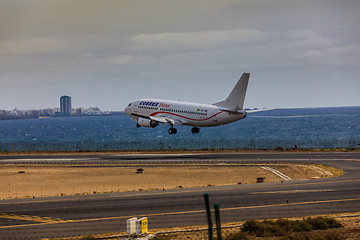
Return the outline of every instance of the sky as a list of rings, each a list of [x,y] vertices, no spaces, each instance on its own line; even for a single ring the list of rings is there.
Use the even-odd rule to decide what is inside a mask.
[[[221,0],[102,0],[0,0],[0,109],[34,109],[59,107],[59,98],[63,95],[72,96],[72,107],[99,107],[103,110],[123,110],[128,103],[140,98],[155,98],[214,104],[226,98],[243,72],[251,73],[245,104],[249,108],[257,107],[263,108],[360,106],[360,0]]]

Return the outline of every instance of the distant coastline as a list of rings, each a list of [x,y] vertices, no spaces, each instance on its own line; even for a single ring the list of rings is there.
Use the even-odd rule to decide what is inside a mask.
[[[13,115],[1,115],[0,113],[0,120],[12,120],[29,119],[33,119],[52,118],[61,118],[68,117],[66,118],[77,117],[91,117],[98,116],[96,117],[111,116],[122,115],[126,114],[122,111],[113,111],[109,112],[103,112],[99,114],[76,114],[69,116],[57,116],[41,115],[37,114],[33,115],[32,114],[28,115],[19,115],[21,116]],[[1,109],[0,111],[1,113]]]
[[[4,110],[0,109],[0,120],[6,120],[27,119],[50,118],[78,117],[89,116],[106,116],[125,115],[124,111],[103,111],[96,107],[91,107],[87,109],[81,108],[72,109],[72,114],[69,116],[63,116],[59,115],[59,108],[54,108],[34,110],[20,110],[16,108],[13,110]],[[360,106],[337,106],[335,107],[315,107],[293,108],[275,108],[270,110],[282,110],[287,111],[285,110],[316,109],[335,109],[356,108],[360,108]],[[254,108],[250,109],[246,108],[245,110],[257,110],[261,108]],[[267,108],[262,108],[265,109]]]

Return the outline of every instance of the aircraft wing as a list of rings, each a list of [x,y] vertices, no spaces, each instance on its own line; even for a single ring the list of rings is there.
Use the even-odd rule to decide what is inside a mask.
[[[164,117],[159,117],[149,116],[150,119],[160,123],[169,124],[175,124],[175,121],[172,119]]]
[[[153,120],[159,123],[175,125],[181,125],[181,126],[185,124],[185,122],[177,120],[172,119],[167,117],[159,117],[143,115],[135,113],[132,113],[133,116],[149,119]]]
[[[150,116],[150,120],[151,119],[157,122],[166,124],[179,125],[183,126],[183,125],[187,123],[185,122],[180,120],[176,120],[166,117],[158,117]]]

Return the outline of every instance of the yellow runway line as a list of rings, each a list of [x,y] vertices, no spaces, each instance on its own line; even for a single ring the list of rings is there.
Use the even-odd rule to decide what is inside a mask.
[[[17,220],[31,221],[35,222],[50,223],[58,223],[63,222],[65,221],[59,218],[53,219],[49,217],[30,216],[26,215],[18,215],[14,214],[0,213],[0,218],[12,219]]]

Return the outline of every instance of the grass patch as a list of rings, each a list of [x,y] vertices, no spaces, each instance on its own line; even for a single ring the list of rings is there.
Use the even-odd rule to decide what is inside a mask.
[[[334,239],[343,239],[333,233],[326,235],[327,234],[313,233],[309,233],[310,231],[317,230],[324,230],[332,228],[339,228],[343,225],[336,220],[332,218],[326,218],[322,217],[312,218],[309,217],[302,220],[295,220],[279,219],[275,221],[269,220],[258,221],[254,220],[250,220],[245,222],[242,227],[240,231],[236,233],[232,233],[224,238],[225,240],[244,239],[249,239],[250,236],[263,237],[283,237],[280,239],[289,240],[314,239],[322,239],[327,240]]]
[[[151,239],[155,240],[171,240],[171,238],[165,235],[157,235],[153,238]]]

